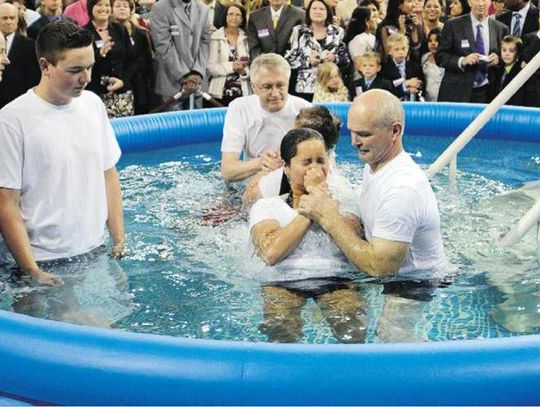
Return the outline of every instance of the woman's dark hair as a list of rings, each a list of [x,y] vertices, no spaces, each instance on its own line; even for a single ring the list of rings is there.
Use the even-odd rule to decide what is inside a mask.
[[[93,9],[100,0],[88,0],[87,3],[87,11],[90,21],[93,21]],[[112,1],[110,0],[108,0],[111,7],[112,9]]]
[[[400,6],[403,2],[403,0],[389,0],[388,2],[386,15],[384,19],[380,25],[384,27],[388,25],[399,27],[399,17],[401,14]]]
[[[44,58],[54,66],[63,58],[64,53],[72,49],[83,48],[92,45],[93,37],[90,31],[79,27],[71,21],[65,20],[53,22],[42,28],[36,40],[36,54],[37,58]]]
[[[223,25],[225,28],[227,24],[226,20],[228,12],[230,8],[235,7],[240,10],[240,12],[242,16],[242,23],[241,23],[239,28],[240,28],[245,31],[246,25],[246,11],[244,7],[241,4],[237,3],[231,3],[225,8]]]
[[[358,5],[361,7],[366,7],[373,4],[380,13],[380,2],[377,0],[361,0]]]
[[[316,130],[309,128],[301,128],[297,129],[293,129],[287,132],[281,142],[280,149],[281,158],[282,158],[286,165],[290,165],[292,159],[297,153],[297,148],[299,144],[303,142],[308,140],[315,139],[320,140],[326,146],[325,141],[321,133]]]
[[[330,112],[327,107],[319,105],[301,109],[295,120],[295,127],[300,128],[309,128],[317,131],[322,135],[325,142],[326,149],[329,150],[333,148],[337,143],[341,125],[341,121]]]
[[[325,141],[321,133],[316,130],[309,128],[300,128],[298,129],[293,129],[287,132],[281,142],[280,149],[281,158],[282,158],[286,165],[290,165],[292,159],[297,153],[297,148],[299,144],[305,141],[313,139],[319,140],[326,145]],[[290,184],[284,172],[283,174],[279,194],[280,195],[291,192]],[[288,199],[288,204],[292,207],[292,203]]]
[[[305,17],[305,21],[306,25],[310,26],[312,22],[310,16],[310,11],[314,2],[318,2],[322,3],[325,7],[327,12],[327,16],[325,22],[325,26],[330,26],[333,22],[333,18],[334,14],[332,8],[323,0],[311,0],[307,8],[306,7]]]
[[[367,26],[367,22],[371,17],[371,11],[369,8],[361,6],[363,7],[357,7],[353,12],[343,41],[347,45],[355,36],[360,34],[366,32]]]
[[[426,43],[427,43],[432,35],[436,35],[437,41],[441,42],[440,41],[441,32],[442,32],[440,28],[434,28],[430,30],[426,38]]]
[[[467,0],[458,0],[462,7],[462,11],[461,15],[464,15],[470,13],[471,9],[469,4]],[[446,14],[450,15],[450,6],[453,1],[451,0],[448,3],[448,13]]]

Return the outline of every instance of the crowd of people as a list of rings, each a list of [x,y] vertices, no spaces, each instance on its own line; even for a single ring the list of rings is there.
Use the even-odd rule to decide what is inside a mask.
[[[431,298],[431,292],[443,282],[449,269],[443,249],[437,203],[426,176],[403,149],[404,115],[401,101],[431,99],[486,103],[538,51],[538,9],[524,0],[506,0],[508,11],[489,19],[489,0],[469,0],[470,13],[440,22],[445,5],[436,0],[427,0],[423,6],[411,0],[389,0],[384,17],[376,0],[354,7],[311,0],[304,9],[278,0],[270,0],[270,6],[248,3],[252,17],[246,18],[243,5],[180,0],[162,0],[145,3],[149,27],[130,0],[80,0],[65,9],[63,18],[52,3],[42,7],[43,16],[33,57],[28,53],[34,41],[23,34],[25,9],[6,2],[0,4],[0,93],[7,103],[0,111],[0,259],[9,252],[18,272],[50,286],[64,284],[49,262],[103,250],[105,226],[111,235],[111,257],[121,257],[126,250],[119,177],[115,167],[121,153],[108,118],[150,111],[156,104],[172,109],[202,107],[205,103],[199,96],[211,91],[209,98],[228,106],[223,127],[221,173],[224,182],[239,184],[249,216],[250,238],[254,252],[274,270],[261,287],[265,313],[261,329],[273,341],[297,341],[301,330],[301,309],[307,298],[314,298],[340,342],[363,342],[368,321],[356,283],[347,272],[351,265],[383,284],[386,298],[377,333],[386,340],[417,340],[411,337],[392,338],[384,327],[401,314],[391,311],[394,304],[414,306]],[[340,100],[354,99],[347,119],[352,145],[365,165],[361,192],[348,192],[349,184],[339,174],[334,152],[340,123],[324,106],[312,106],[311,101]],[[513,99],[528,104],[537,87],[534,76]],[[34,86],[20,64],[37,65],[38,81]],[[453,15],[467,8],[457,0],[450,5]],[[355,29],[358,18],[365,20]]]
[[[386,89],[405,101],[440,101],[488,103],[509,83],[540,49],[538,10],[534,0],[500,0],[491,4],[490,0],[293,0],[63,0],[0,0],[0,31],[7,40],[7,55],[11,62],[4,72],[6,78],[0,86],[0,108],[39,83],[39,70],[35,59],[34,43],[41,29],[53,21],[69,20],[90,31],[93,37],[95,64],[89,89],[101,97],[111,118],[162,110],[175,110],[227,105],[236,98],[252,94],[253,88],[249,74],[252,61],[262,53],[275,53],[285,57],[291,68],[290,93],[312,102],[349,101],[369,89]],[[535,73],[507,103],[516,105],[540,107],[540,75]]]

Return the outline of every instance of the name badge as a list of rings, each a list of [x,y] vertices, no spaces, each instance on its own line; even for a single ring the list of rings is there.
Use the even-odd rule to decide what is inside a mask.
[[[470,44],[468,39],[462,39],[461,42],[461,48],[470,48]]]
[[[104,45],[104,41],[101,39],[95,41],[95,44],[98,49],[101,49]]]
[[[264,29],[259,29],[257,32],[258,37],[261,38],[266,37],[270,35],[269,29],[267,28],[262,28]]]

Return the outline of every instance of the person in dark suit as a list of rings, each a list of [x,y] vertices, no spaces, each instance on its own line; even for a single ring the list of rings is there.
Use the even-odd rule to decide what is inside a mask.
[[[250,51],[250,55],[252,59],[263,53],[276,53],[283,56],[288,48],[290,36],[294,26],[304,23],[305,13],[302,9],[285,4],[285,0],[269,0],[269,6],[263,7],[255,11],[250,15],[247,30],[247,35]]]
[[[496,18],[508,27],[510,33],[515,36],[522,37],[527,34],[533,32],[538,31],[539,27],[539,11],[537,7],[531,4],[529,0],[505,0],[505,5],[508,10]]]
[[[540,52],[540,31],[527,33],[523,38],[523,43],[521,59],[521,68],[523,68],[526,64],[530,62],[535,55]],[[540,70],[534,73],[525,85],[524,105],[530,107],[540,107]]]
[[[509,34],[508,36],[504,37],[501,44],[501,58],[503,63],[504,64],[496,68],[492,86],[492,98],[496,97],[516,76],[521,70],[520,59],[522,43],[521,38]],[[526,87],[522,86],[505,104],[510,105],[523,106],[525,99],[525,91]]]
[[[387,47],[389,54],[389,59],[383,64],[381,76],[392,83],[392,87],[391,92],[401,100],[408,101],[418,101],[425,89],[425,81],[423,71],[420,65],[416,62],[408,58],[409,52],[409,42],[408,38],[405,34],[395,33],[388,38]]]
[[[352,81],[351,85],[349,89],[350,99],[353,100],[354,98],[371,89],[383,89],[392,92],[392,83],[388,80],[384,78],[379,74],[381,70],[381,58],[379,53],[371,51],[368,51],[358,58],[358,69],[362,76],[362,77],[356,80]]]
[[[18,19],[18,10],[14,5],[7,3],[2,3],[0,6],[0,31],[5,36],[7,44],[7,56],[11,63],[5,67],[3,74],[3,80],[0,84],[0,108],[1,108],[39,83],[40,72],[36,57],[34,46],[34,41],[17,33]]]
[[[446,21],[441,34],[439,46],[435,59],[438,66],[446,70],[442,80],[438,100],[440,101],[482,103],[488,103],[490,95],[490,75],[499,62],[500,45],[502,38],[508,34],[508,27],[498,21],[488,18],[488,2],[484,0],[469,0],[472,13]]]
[[[162,102],[154,92],[154,83],[153,66],[154,60],[152,43],[149,31],[141,27],[138,23],[138,19],[134,17],[135,7],[135,2],[132,0],[112,0],[112,15],[115,22],[125,27],[129,36],[130,41],[133,46],[133,66],[130,86],[133,90],[134,96],[134,111],[136,115],[141,114],[145,114]]]
[[[4,35],[0,32],[0,82],[2,81],[2,77],[3,71],[4,70],[6,66],[10,64],[10,62],[7,56],[6,45],[6,43]]]

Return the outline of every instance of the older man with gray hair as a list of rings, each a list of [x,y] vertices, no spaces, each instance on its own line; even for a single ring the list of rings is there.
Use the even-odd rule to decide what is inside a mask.
[[[250,77],[254,94],[236,99],[230,104],[225,118],[222,143],[221,148],[222,154],[221,175],[226,182],[241,181],[262,171],[271,171],[283,166],[279,153],[279,147],[282,139],[286,132],[292,129],[295,118],[301,109],[312,105],[303,99],[288,94],[290,67],[286,60],[278,54],[271,53],[261,55],[254,59],[250,67]],[[243,162],[239,158],[243,152]]]

